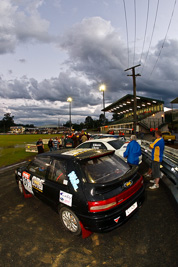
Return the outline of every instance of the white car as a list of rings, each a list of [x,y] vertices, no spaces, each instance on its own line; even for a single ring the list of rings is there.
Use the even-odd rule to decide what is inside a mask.
[[[90,140],[96,139],[100,139],[103,138],[101,139],[106,138],[117,138],[122,141],[126,141],[126,139],[124,135],[120,136],[118,135],[104,134],[93,134],[95,135],[91,135]]]
[[[123,154],[126,150],[127,146],[129,142],[123,141],[119,139],[113,138],[109,138],[95,139],[89,140],[83,143],[76,147],[77,149],[81,148],[85,148],[102,149],[111,150],[115,150],[115,154],[120,157],[125,161],[127,161],[127,159],[123,157]],[[139,159],[139,165],[142,161],[142,156],[140,156]]]

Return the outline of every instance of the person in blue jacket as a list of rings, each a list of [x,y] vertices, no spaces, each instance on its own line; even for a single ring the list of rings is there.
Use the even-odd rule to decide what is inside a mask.
[[[126,150],[123,155],[124,155],[125,158],[127,158],[127,163],[133,165],[138,165],[139,163],[139,156],[141,156],[141,147],[136,140],[136,136],[135,135],[131,135],[131,138],[129,144],[127,146]]]

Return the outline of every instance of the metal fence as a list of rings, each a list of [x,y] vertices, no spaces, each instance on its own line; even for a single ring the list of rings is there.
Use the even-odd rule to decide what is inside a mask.
[[[169,180],[170,181],[166,182],[167,186],[169,187],[177,202],[178,204],[178,150],[173,148],[167,147],[165,147],[164,153],[163,160],[161,164],[161,171]],[[151,142],[142,140],[141,144],[143,161],[145,161],[151,168],[151,150],[148,146],[152,143]]]

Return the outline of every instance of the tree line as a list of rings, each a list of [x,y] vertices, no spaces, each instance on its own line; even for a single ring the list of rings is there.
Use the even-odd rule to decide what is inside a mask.
[[[85,119],[85,121],[80,123],[81,124],[73,123],[72,124],[72,128],[76,130],[77,131],[79,131],[85,128],[88,129],[97,129],[101,126],[108,123],[108,118],[107,120],[104,116],[104,114],[100,114],[98,121],[97,119],[93,119],[91,116],[87,116]],[[70,127],[70,121],[67,121],[65,125],[64,123],[64,126],[69,127]]]
[[[2,133],[6,133],[10,131],[10,127],[15,126],[21,126],[30,128],[34,128],[36,127],[32,124],[25,124],[27,125],[21,124],[16,124],[14,121],[14,116],[11,116],[11,113],[5,113],[3,118],[4,119],[0,120],[0,132]]]
[[[100,126],[108,124],[108,122],[109,122],[107,118],[105,118],[104,114],[100,114],[99,119],[94,119],[90,116],[88,116],[86,117],[84,122],[78,123],[73,123],[72,126],[76,131],[79,131],[85,128],[88,129],[98,129]],[[11,115],[11,113],[5,113],[3,118],[4,119],[0,120],[0,132],[2,133],[6,133],[11,130],[10,129],[11,126],[22,126],[28,128],[34,128],[36,127],[32,124],[16,124],[14,121],[14,116]],[[116,120],[120,118],[116,115],[118,114],[113,114],[113,119],[111,120]],[[63,126],[70,127],[70,123],[68,120]]]

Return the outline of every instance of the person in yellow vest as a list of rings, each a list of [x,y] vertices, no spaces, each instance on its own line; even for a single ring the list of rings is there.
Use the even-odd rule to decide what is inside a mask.
[[[88,140],[87,136],[85,135],[87,134],[83,134],[81,138],[82,143]]]
[[[164,149],[165,143],[164,145],[164,140],[162,137],[161,131],[159,130],[157,131],[155,131],[156,141],[155,139],[154,143],[150,144],[150,148],[152,149],[152,180],[150,180],[150,183],[153,183],[153,185],[149,187],[152,190],[159,188],[159,181],[161,176],[160,167],[160,163],[162,162]]]

